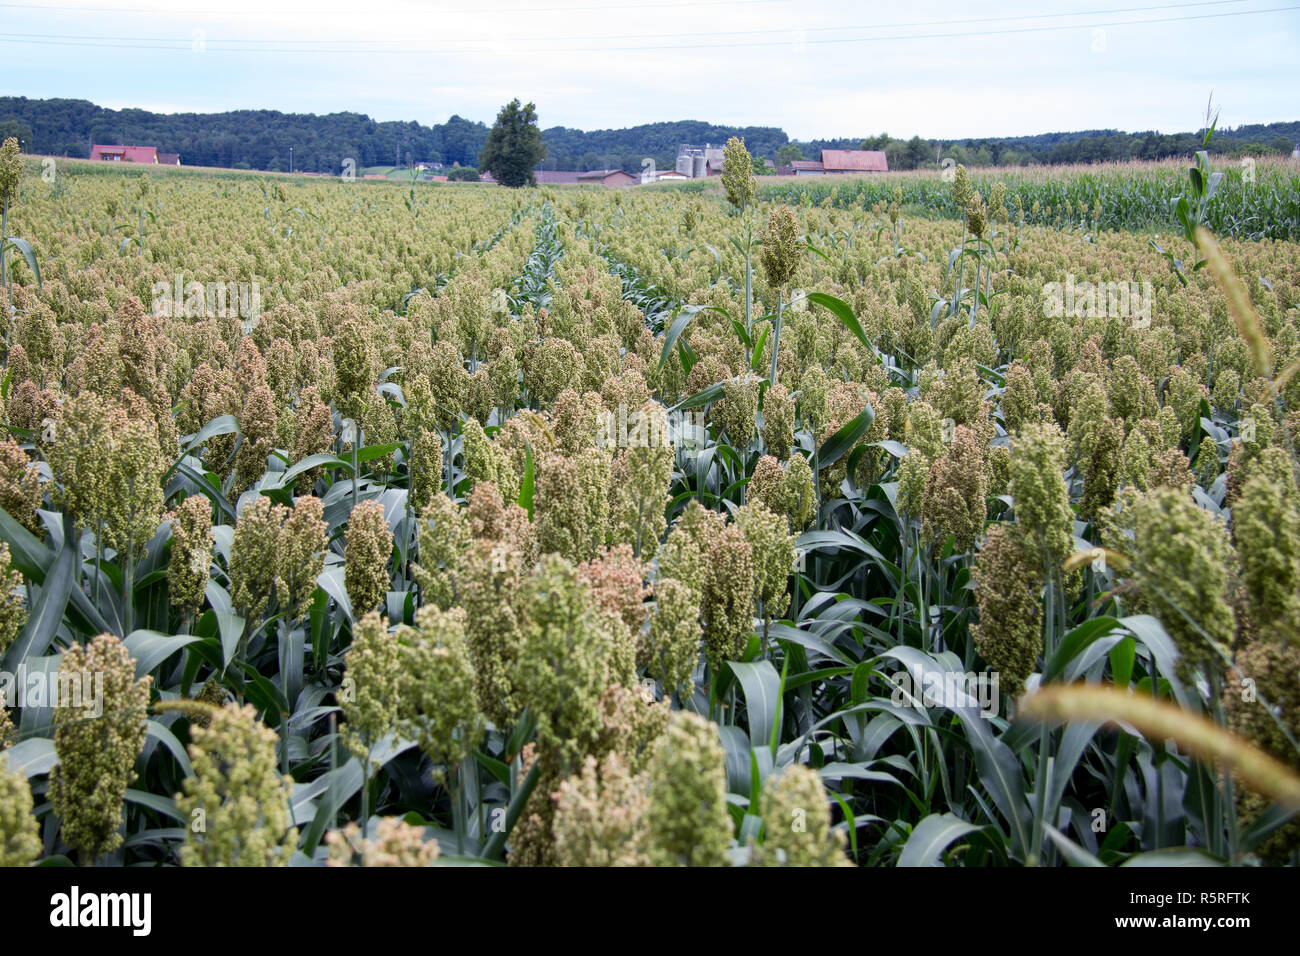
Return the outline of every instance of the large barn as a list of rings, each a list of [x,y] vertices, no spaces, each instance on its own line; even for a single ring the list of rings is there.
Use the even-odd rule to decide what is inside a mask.
[[[586,171],[547,170],[534,170],[535,181],[540,185],[574,185],[578,184],[595,185],[603,185],[610,188],[621,188],[633,185],[639,182],[637,178],[620,169],[605,169]]]
[[[888,170],[886,152],[876,150],[839,150],[823,149],[821,153],[822,165],[826,173],[844,173],[883,172]]]
[[[823,149],[821,153],[821,161],[805,160],[795,160],[790,165],[777,167],[777,174],[800,176],[808,175],[847,174],[870,172],[884,172],[888,170],[887,158],[884,151],[860,150],[839,150]]]

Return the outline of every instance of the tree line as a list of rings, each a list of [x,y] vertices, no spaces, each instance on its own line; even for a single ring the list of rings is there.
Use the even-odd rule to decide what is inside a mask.
[[[338,173],[348,157],[360,167],[436,162],[449,166],[476,166],[489,138],[489,126],[455,115],[442,124],[375,120],[361,113],[297,114],[268,110],[244,110],[210,114],[161,114],[139,109],[111,110],[85,100],[0,97],[0,138],[16,135],[25,151],[85,159],[92,143],[156,145],[161,152],[180,153],[183,164],[288,171]],[[586,131],[558,126],[541,131],[546,153],[540,168],[589,170],[614,167],[638,173],[648,157],[660,168],[673,168],[679,144],[722,144],[733,135],[742,138],[755,160],[758,173],[799,158],[818,159],[822,149],[879,149],[886,152],[891,170],[935,167],[947,156],[969,166],[1055,164],[1186,156],[1199,147],[1202,134],[1094,130],[1015,137],[936,140],[919,137],[903,140],[884,133],[868,137],[793,141],[777,127],[730,127],[693,120],[638,125],[624,129]],[[1212,151],[1234,155],[1289,154],[1300,140],[1300,121],[1217,129]]]

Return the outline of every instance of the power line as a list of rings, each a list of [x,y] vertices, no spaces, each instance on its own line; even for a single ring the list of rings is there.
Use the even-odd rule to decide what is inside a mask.
[[[884,24],[850,25],[798,28],[798,32],[837,32],[874,29],[890,30],[907,27],[953,26],[961,24],[1071,18],[1085,16],[1181,9],[1245,3],[1249,0],[1198,0],[1194,2],[1036,14],[947,19]],[[693,31],[686,33],[615,34],[554,36],[518,35],[465,40],[472,43],[492,43],[520,39],[529,40],[537,43],[563,41],[604,41],[614,39],[655,39],[790,34],[795,31],[789,27],[756,30]],[[101,34],[81,35],[50,33],[8,34],[38,39],[113,41],[139,43],[177,43],[186,41],[177,37],[106,36]],[[327,43],[369,44],[405,43],[405,39],[384,40],[296,39],[235,39],[219,41],[224,51],[234,51],[232,44],[316,44]]]
[[[652,2],[635,4],[606,4],[579,6],[533,7],[504,7],[422,8],[419,12],[431,14],[466,13],[491,14],[568,12],[580,11],[601,12],[612,10],[629,10],[683,7],[701,8],[786,3],[791,0],[652,0]],[[50,6],[16,3],[0,3],[0,8],[12,8],[37,12],[54,13],[63,12],[183,15],[229,15],[233,12],[228,9],[179,10],[165,7],[112,7]],[[270,10],[262,9],[239,11],[240,16],[259,16],[317,14],[309,7],[288,10]],[[381,14],[385,11],[368,11],[372,15]]]
[[[1300,4],[1273,8],[1171,17],[1138,19],[1046,26],[938,33],[921,33],[892,36],[805,38],[798,42],[808,45],[903,41],[1025,34],[1105,27],[1118,27],[1218,19],[1297,10]],[[237,53],[364,54],[474,55],[500,52],[494,48],[477,49],[421,47],[415,48],[314,48],[310,49],[229,47],[211,45],[204,41],[203,49],[208,52]],[[511,53],[626,52],[769,47],[790,45],[792,40],[758,41],[625,46],[567,47],[544,46],[529,48],[510,47]],[[103,42],[96,39],[45,39],[40,35],[18,34],[0,34],[0,43],[23,43],[111,49],[139,49],[159,51],[194,51],[196,45],[180,40],[183,45],[165,46],[136,43]],[[500,46],[501,40],[476,40],[470,42]],[[777,31],[791,34],[795,31]]]
[[[532,37],[519,37],[524,39],[583,40],[674,38],[709,36],[738,36],[784,34],[788,35],[794,32],[840,32],[848,30],[889,29],[997,22],[1065,18],[1080,16],[1102,15],[1245,3],[1250,0],[1198,0],[1198,2],[1164,4],[1138,7],[1118,8],[1053,13],[962,18],[892,23],[876,23],[852,26],[773,28],[760,30],[696,31],[681,33],[554,37],[550,38]]]

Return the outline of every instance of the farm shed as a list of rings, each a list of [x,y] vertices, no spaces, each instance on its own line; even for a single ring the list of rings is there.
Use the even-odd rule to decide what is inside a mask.
[[[829,174],[836,174],[870,172],[883,172],[888,170],[887,158],[884,151],[872,150],[836,150],[824,149],[821,154],[824,171]]]

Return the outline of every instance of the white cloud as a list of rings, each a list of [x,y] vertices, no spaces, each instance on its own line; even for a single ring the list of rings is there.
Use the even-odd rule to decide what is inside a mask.
[[[4,34],[52,34],[72,45],[0,41],[12,90],[30,96],[77,96],[113,107],[136,106],[169,112],[251,108],[320,112],[357,111],[382,119],[434,121],[456,114],[489,123],[502,103],[516,96],[536,101],[543,126],[614,128],[662,120],[697,119],[729,124],[779,126],[797,138],[863,135],[887,130],[895,136],[976,137],[1093,128],[1184,130],[1196,127],[1209,89],[1224,106],[1224,124],[1294,119],[1300,69],[1295,58],[1300,18],[1290,12],[1107,27],[1097,50],[1095,23],[1241,12],[1277,5],[1270,0],[1208,5],[1169,0],[1164,10],[1066,17],[1080,7],[1102,10],[1123,6],[1115,0],[1060,0],[1064,13],[1035,0],[957,7],[939,0],[918,0],[904,7],[826,0],[747,0],[671,5],[675,0],[437,0],[375,0],[366,4],[268,0],[51,0],[45,8],[7,9]],[[204,52],[190,49],[193,30],[203,30]],[[56,10],[58,6],[101,7],[98,12]]]

